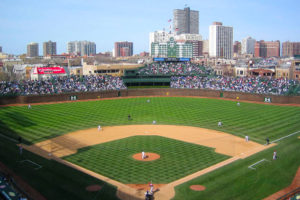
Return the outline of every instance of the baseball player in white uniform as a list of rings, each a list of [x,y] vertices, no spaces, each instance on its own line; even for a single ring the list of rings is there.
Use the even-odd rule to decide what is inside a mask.
[[[153,194],[154,189],[154,185],[152,184],[152,180],[150,184],[149,183],[150,189],[150,194]]]
[[[273,160],[276,160],[277,158],[277,152],[275,150],[273,153]]]

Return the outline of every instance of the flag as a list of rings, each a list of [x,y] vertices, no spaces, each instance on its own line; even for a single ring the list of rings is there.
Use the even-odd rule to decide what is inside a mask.
[[[168,22],[171,22],[173,20],[169,19]]]

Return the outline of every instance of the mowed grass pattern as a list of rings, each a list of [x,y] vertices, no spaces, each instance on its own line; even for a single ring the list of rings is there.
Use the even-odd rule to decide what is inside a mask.
[[[66,103],[42,105],[33,105],[31,110],[27,106],[17,107],[4,107],[0,108],[0,128],[2,132],[11,136],[16,135],[20,135],[29,142],[34,143],[63,134],[81,129],[96,127],[100,124],[103,126],[110,126],[134,124],[151,124],[154,119],[159,124],[182,125],[200,127],[218,130],[226,132],[242,137],[249,135],[250,139],[260,143],[264,143],[267,136],[271,140],[276,139],[293,132],[300,130],[300,107],[289,107],[248,103],[243,103],[238,107],[235,101],[226,101],[214,99],[189,98],[179,97],[158,97],[146,98],[137,98],[106,100],[83,102]],[[222,121],[224,125],[221,127],[216,126],[218,121]],[[127,119],[128,114],[132,116],[133,121]],[[147,104],[147,99],[151,100]]]
[[[175,188],[176,194],[175,198],[172,200],[180,200],[184,199],[193,200],[213,200],[211,199],[226,200],[230,199],[239,200],[246,200],[263,199],[289,186],[292,182],[297,171],[300,166],[300,138],[299,140],[300,132],[299,134],[283,139],[275,146],[244,159],[242,159],[209,173],[196,178],[180,185]],[[206,190],[200,192],[198,191],[192,191],[189,187],[196,184],[205,186]],[[263,159],[269,160],[256,165],[256,170],[250,169],[247,167]],[[278,159],[273,161],[272,157],[275,150],[278,154]]]
[[[85,148],[79,150],[78,153],[64,158],[65,159],[71,162],[115,180],[125,183],[145,184],[151,181],[155,183],[168,183],[210,166],[226,159],[230,157],[228,156],[220,154],[214,152],[214,149],[194,144],[184,142],[159,136],[135,136],[126,138]],[[143,152],[142,151],[156,153],[162,156],[158,160],[146,162],[136,160],[132,158],[132,155]]]

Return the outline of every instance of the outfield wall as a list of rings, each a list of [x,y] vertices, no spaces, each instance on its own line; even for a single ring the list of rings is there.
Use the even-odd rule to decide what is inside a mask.
[[[117,91],[88,92],[84,93],[69,93],[65,94],[45,95],[35,96],[37,95],[27,96],[5,97],[0,97],[0,105],[15,104],[41,103],[50,102],[77,100],[97,99],[108,98],[127,97],[148,96],[171,96],[210,97],[217,98],[236,99],[237,97],[241,100],[264,102],[265,98],[270,98],[272,103],[289,104],[300,104],[300,96],[285,96],[267,95],[253,94],[238,92],[231,92],[210,90],[198,89],[176,89],[167,88],[163,89],[133,89]]]

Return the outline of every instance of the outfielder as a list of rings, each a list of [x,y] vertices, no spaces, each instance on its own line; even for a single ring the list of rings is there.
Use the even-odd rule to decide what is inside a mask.
[[[275,150],[273,153],[273,160],[276,160],[277,158],[277,152]]]
[[[220,127],[222,126],[222,122],[220,120],[218,123],[219,128]]]

